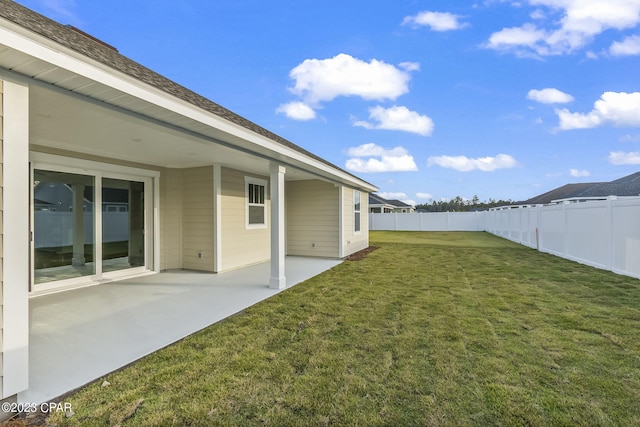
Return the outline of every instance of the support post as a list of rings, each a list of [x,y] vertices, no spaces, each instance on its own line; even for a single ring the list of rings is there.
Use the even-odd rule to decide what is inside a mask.
[[[0,395],[0,400],[14,395],[28,388],[29,372],[29,309],[28,298],[30,267],[29,260],[30,247],[29,206],[30,206],[28,184],[30,180],[29,171],[29,87],[20,82],[0,81],[2,92],[0,99],[2,105],[0,116],[2,123],[0,130],[2,165],[2,178],[0,182],[2,186],[1,202],[2,212],[0,229],[3,235],[0,247],[2,268],[2,288],[0,293],[2,336],[0,340],[0,358],[2,377]]]
[[[72,200],[73,218],[73,239],[72,262],[72,266],[84,266],[86,261],[85,259],[84,246],[84,190],[85,186],[82,184],[72,184],[73,202]]]
[[[286,287],[285,266],[285,226],[284,185],[284,178],[286,170],[284,166],[273,164],[270,170],[271,221],[271,274],[269,287],[273,289],[282,289]]]

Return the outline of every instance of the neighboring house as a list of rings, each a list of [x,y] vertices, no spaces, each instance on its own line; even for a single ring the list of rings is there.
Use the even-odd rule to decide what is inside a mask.
[[[393,212],[398,213],[413,213],[415,210],[414,206],[412,206],[399,200],[388,200],[388,202],[394,206]]]
[[[524,201],[515,203],[519,205],[528,204],[549,204],[556,200],[571,199],[578,200],[582,199],[587,200],[595,198],[605,198],[611,196],[618,196],[622,197],[629,196],[640,196],[640,171],[610,182],[581,183],[567,184],[547,192]]]
[[[395,206],[385,199],[376,194],[371,193],[369,196],[369,213],[391,213],[395,208]]]
[[[369,194],[369,213],[410,213],[415,211],[414,207],[399,200],[388,200],[376,194]]]
[[[377,187],[119,54],[117,50],[73,28],[56,23],[9,0],[0,0],[0,215],[0,258],[0,400],[13,398],[28,387],[29,331],[29,297],[169,269],[189,269],[218,273],[270,261],[270,276],[264,279],[274,288],[286,287],[285,255],[343,258],[368,246],[368,197]],[[90,209],[93,204],[104,206],[105,212],[127,211],[126,244],[122,264],[108,264],[103,231],[110,228],[102,209]],[[48,210],[58,215],[47,250],[35,249],[33,243],[44,232],[41,223],[33,220],[35,210]],[[53,270],[43,273],[34,261],[41,256],[71,261],[63,267],[76,276],[57,276]],[[51,185],[61,191],[34,195],[35,186]],[[88,239],[86,229],[94,230],[96,235]],[[64,205],[66,213],[53,208]]]

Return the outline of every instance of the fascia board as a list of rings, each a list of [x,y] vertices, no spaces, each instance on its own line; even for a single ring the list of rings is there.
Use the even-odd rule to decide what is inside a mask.
[[[370,191],[377,191],[376,187],[347,173],[305,155],[241,126],[191,104],[165,92],[63,46],[47,38],[34,33],[5,19],[0,19],[0,40],[8,47],[101,84],[117,90],[239,138],[265,149],[296,161],[296,162],[336,178],[340,181]]]

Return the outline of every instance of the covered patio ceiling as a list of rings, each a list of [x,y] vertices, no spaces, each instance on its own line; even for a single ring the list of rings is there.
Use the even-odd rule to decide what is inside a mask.
[[[35,35],[22,27],[7,21],[7,31],[0,28],[0,79],[4,76],[27,83],[30,88],[30,141],[34,150],[45,151],[50,148],[163,167],[186,168],[216,163],[229,167],[264,174],[274,162],[288,168],[284,180],[319,179],[375,191],[376,187],[280,137],[221,107],[217,107],[218,113],[209,111],[212,102],[132,62],[134,70],[124,73],[73,50],[61,46],[47,37],[40,37],[37,44],[32,39]],[[185,95],[182,99],[136,78],[138,71]]]
[[[231,144],[222,140],[216,141],[213,136],[201,135],[162,121],[109,104],[57,89],[34,84],[30,91],[30,140],[32,149],[45,151],[50,148],[162,167],[181,168],[204,166],[216,163],[229,167],[263,174],[269,170],[270,160],[266,154],[262,156],[240,149],[231,148]],[[287,168],[286,180],[314,179],[318,177],[295,168]]]

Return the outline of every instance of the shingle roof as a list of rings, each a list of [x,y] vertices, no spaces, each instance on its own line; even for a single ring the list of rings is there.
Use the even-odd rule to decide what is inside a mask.
[[[610,182],[581,183],[575,184],[568,184],[550,191],[534,197],[523,202],[518,202],[518,204],[547,204],[554,200],[585,197],[630,196],[640,196],[640,172],[635,173]]]
[[[619,196],[640,196],[640,172],[638,172],[613,181],[597,184],[585,190],[576,197],[604,197],[612,195]]]
[[[214,114],[312,158],[361,180],[362,179],[316,155],[231,111],[124,56],[111,46],[87,34],[77,30],[70,26],[63,25],[16,3],[11,0],[0,0],[0,16],[18,25],[58,43],[87,57],[154,87],[204,110]]]
[[[369,197],[369,205],[391,205],[391,203],[387,200],[376,194],[370,192]]]
[[[517,204],[547,204],[554,200],[574,197],[578,194],[599,183],[578,183],[576,184],[567,184],[547,192],[534,197],[522,202],[518,202]]]
[[[397,207],[407,207],[411,208],[412,206],[403,202],[399,200],[393,199],[395,200],[388,200],[388,204],[389,203]]]

